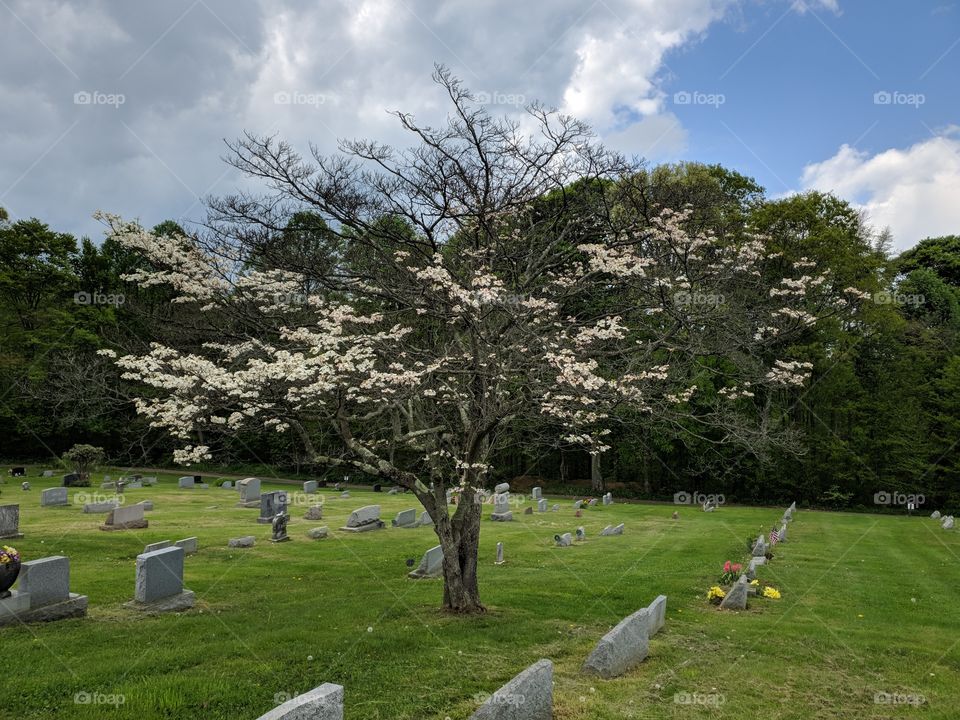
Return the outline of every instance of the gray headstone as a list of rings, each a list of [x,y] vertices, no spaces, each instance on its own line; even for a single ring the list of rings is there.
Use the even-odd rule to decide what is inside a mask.
[[[571,533],[565,533],[563,534],[555,535],[555,541],[558,547],[567,547],[572,545],[572,537]]]
[[[44,478],[49,478],[53,477],[53,471],[51,470],[47,470],[43,471],[42,476]]]
[[[763,535],[761,534],[758,538],[754,545],[752,549],[752,557],[764,557],[767,550],[765,540]]]
[[[25,481],[26,482],[22,482],[21,486],[22,490],[26,491],[30,491],[31,487],[30,483]]]
[[[193,476],[183,476],[178,479],[179,488],[184,489],[192,489],[195,484]]]
[[[941,518],[941,514],[940,511],[934,511],[930,516],[931,519],[939,520]]]
[[[581,541],[585,540],[585,529],[581,526],[576,529],[576,537],[577,541]]]
[[[195,554],[198,550],[198,537],[189,537],[175,542],[175,545],[183,549],[186,555]]]
[[[135,600],[141,603],[152,603],[182,593],[183,587],[184,550],[179,547],[170,547],[156,551],[139,555],[136,561],[136,583]]]
[[[624,524],[622,523],[616,526],[612,526],[608,525],[601,531],[600,535],[603,536],[623,535]]]
[[[603,504],[606,505],[612,505],[613,503],[612,493],[609,492],[603,495]]]
[[[149,500],[142,500],[139,504],[143,506],[144,511],[151,511],[154,509],[154,505],[153,501]]]
[[[315,480],[311,480],[303,483],[303,492],[310,494],[318,492],[318,482]]]
[[[443,572],[443,556],[442,547],[438,545],[426,551],[417,568],[408,574],[409,578],[419,579],[440,577]]]
[[[52,487],[41,491],[41,506],[63,506],[69,504],[68,495],[68,489],[64,487]]]
[[[647,657],[649,650],[649,610],[645,608],[634,613],[623,620],[603,637],[588,657],[583,667],[584,672],[595,674],[606,679],[621,675],[637,665]]]
[[[21,537],[19,529],[20,508],[18,504],[12,504],[8,505],[0,505],[0,538],[17,538]]]
[[[533,488],[531,494],[533,499],[539,501],[542,497],[542,488],[538,486]]]
[[[496,559],[495,564],[499,565],[504,563],[504,547],[502,542],[498,542],[496,552]]]
[[[69,558],[62,556],[52,556],[22,563],[18,584],[19,592],[30,594],[30,608],[37,608],[68,600],[70,596],[69,587]]]
[[[510,489],[509,483],[501,483],[495,486],[494,491],[497,494],[508,493]]]
[[[339,685],[326,683],[306,693],[298,696],[286,702],[261,716],[256,720],[343,720],[344,714],[344,688]]]
[[[734,584],[723,599],[720,605],[721,609],[740,610],[745,610],[747,605],[748,588],[749,588],[746,575],[742,575],[738,581]]]
[[[553,666],[551,661],[543,659],[533,664],[491,695],[470,718],[470,720],[553,720]]]
[[[512,521],[512,513],[510,509],[510,493],[505,491],[496,493],[493,497],[494,506],[494,510],[490,518],[495,521]],[[496,486],[501,487],[507,483]]]
[[[140,504],[125,506],[120,506],[111,510],[104,525],[111,527],[146,527],[147,522],[144,517],[144,507]]]
[[[222,483],[220,487],[224,489],[232,489],[233,487],[233,482],[229,480],[227,480]]]
[[[554,504],[551,509],[552,512],[559,512],[560,510],[560,505],[558,504]]]
[[[393,486],[388,490],[387,494],[390,495],[394,495],[400,493],[401,488],[398,486]]]
[[[342,529],[349,531],[364,531],[382,528],[384,524],[380,519],[380,505],[370,505],[358,509],[352,512],[348,519],[346,526]]]
[[[86,514],[96,514],[105,512],[109,512],[119,507],[119,502],[116,500],[111,500],[109,501],[84,504],[83,511]]]
[[[548,506],[547,499],[541,498],[537,500],[538,506],[538,512],[543,513],[547,512]]]
[[[418,523],[417,513],[416,509],[410,509],[400,511],[392,521],[392,527],[416,527]]]
[[[943,530],[953,530],[955,523],[954,516],[948,516],[943,519],[941,526]]]
[[[322,519],[322,505],[315,505],[309,507],[305,515],[305,519],[312,520],[318,520]]]
[[[287,491],[274,491],[261,494],[260,499],[260,515],[257,522],[263,524],[270,524],[275,516],[286,511],[288,498]]]
[[[651,637],[664,627],[667,600],[667,596],[663,595],[659,595],[647,608],[648,614],[648,636]]]
[[[598,502],[596,498],[591,498],[588,502],[588,507],[595,507],[598,503]]]
[[[583,500],[578,500],[574,502],[573,507],[576,511],[576,509],[581,509],[583,505]]]
[[[170,541],[161,541],[152,543],[145,546],[143,554],[145,554],[170,547],[174,544]]]
[[[261,482],[259,478],[251,477],[238,481],[237,486],[240,496],[240,502],[251,502],[258,501],[261,493]]]
[[[324,526],[322,527],[313,528],[307,531],[307,536],[312,539],[322,539],[328,537],[329,532],[328,527]]]
[[[423,511],[420,516],[419,522],[419,526],[426,527],[433,526],[434,522],[431,516],[427,511]]]
[[[228,541],[228,547],[233,548],[247,548],[255,546],[255,536],[244,536],[237,538],[233,538]]]

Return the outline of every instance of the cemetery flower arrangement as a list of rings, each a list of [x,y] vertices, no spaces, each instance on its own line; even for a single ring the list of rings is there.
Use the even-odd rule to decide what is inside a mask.
[[[764,598],[775,599],[780,599],[781,595],[780,591],[773,587],[769,586],[765,586],[762,591],[762,595]]]
[[[742,565],[739,563],[732,563],[728,559],[723,566],[723,571],[719,579],[719,585],[727,585],[736,581],[742,569]]]
[[[19,552],[15,548],[8,546],[3,546],[0,550],[0,564],[6,565],[7,564],[19,562],[21,557]]]
[[[707,600],[713,604],[719,604],[726,595],[725,591],[719,586],[714,586],[709,589],[707,596]]]

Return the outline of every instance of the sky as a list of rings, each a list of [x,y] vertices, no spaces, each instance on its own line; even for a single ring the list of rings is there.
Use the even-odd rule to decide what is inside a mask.
[[[865,211],[873,226],[891,229],[896,250],[906,249],[925,237],[960,232],[960,0],[534,0],[164,0],[0,0],[0,203],[14,219],[37,216],[56,229],[101,240],[104,228],[91,216],[100,209],[152,225],[169,218],[185,223],[203,219],[205,197],[230,193],[247,182],[223,162],[225,143],[246,131],[278,135],[306,152],[312,142],[325,152],[336,152],[338,139],[364,137],[402,146],[410,143],[389,110],[411,111],[422,123],[439,124],[447,113],[443,95],[430,78],[435,62],[448,66],[495,114],[518,115],[534,100],[587,120],[605,144],[654,164],[687,160],[718,163],[757,179],[773,198],[810,189],[834,192]]]

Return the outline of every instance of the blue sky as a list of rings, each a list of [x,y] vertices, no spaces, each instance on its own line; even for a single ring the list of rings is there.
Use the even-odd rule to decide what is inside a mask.
[[[775,196],[812,188],[835,192],[860,207],[876,227],[891,227],[897,248],[906,248],[926,236],[960,232],[960,0],[618,0],[527,2],[492,0],[168,0],[162,4],[119,0],[0,0],[0,203],[14,218],[37,216],[59,229],[100,239],[103,228],[90,217],[98,208],[153,224],[169,217],[184,222],[203,218],[203,196],[231,192],[245,182],[223,163],[224,141],[247,131],[278,134],[305,151],[312,141],[324,152],[335,151],[338,138],[366,137],[401,145],[409,141],[386,110],[408,110],[425,122],[440,123],[446,111],[442,95],[429,79],[434,63],[446,64],[497,113],[523,117],[522,103],[539,100],[589,121],[606,144],[657,163],[685,159],[720,163],[756,178]]]

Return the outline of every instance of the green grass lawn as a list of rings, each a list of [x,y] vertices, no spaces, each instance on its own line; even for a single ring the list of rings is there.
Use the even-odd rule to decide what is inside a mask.
[[[0,717],[20,720],[58,718],[255,718],[287,698],[329,681],[346,687],[346,719],[437,720],[466,718],[477,708],[476,694],[492,691],[540,657],[555,662],[555,717],[559,720],[643,718],[960,718],[960,536],[925,518],[800,511],[760,579],[781,589],[782,600],[754,600],[746,613],[720,612],[703,599],[726,559],[746,560],[745,539],[779,519],[782,509],[729,507],[708,515],[687,506],[671,521],[672,505],[622,504],[591,509],[578,521],[566,499],[560,513],[526,515],[515,509],[513,523],[482,522],[480,583],[487,615],[463,619],[439,613],[441,580],[409,581],[405,559],[419,557],[437,541],[429,527],[351,534],[337,531],[353,508],[379,502],[387,525],[397,510],[416,506],[415,498],[352,490],[350,500],[324,490],[324,520],[304,521],[304,506],[291,508],[290,543],[272,544],[269,526],[256,524],[257,510],[236,508],[236,490],[178,490],[175,474],[160,475],[160,486],[127,491],[127,502],[154,500],[149,529],[103,533],[100,515],[83,515],[81,507],[40,508],[40,489],[60,483],[29,468],[31,491],[20,491],[18,478],[6,480],[0,503],[20,503],[23,538],[14,543],[27,560],[60,553],[71,558],[71,590],[90,596],[88,618],[0,628]],[[186,559],[185,584],[198,598],[190,612],[146,617],[121,606],[133,597],[136,556],[146,543],[198,535],[201,551]],[[659,593],[668,595],[667,621],[643,664],[619,679],[604,681],[580,675],[580,666],[598,639],[621,618],[650,603]],[[572,548],[554,548],[553,534],[574,531],[582,523],[589,540]],[[923,706],[876,704],[876,692],[924,696]],[[77,693],[123,696],[123,705],[77,704]],[[250,534],[259,538],[253,550],[227,549],[227,538]],[[680,693],[716,696],[717,704],[681,704],[674,699]],[[329,525],[332,537],[314,542],[306,537],[307,528]],[[627,523],[622,537],[598,537],[603,525]],[[507,564],[494,566],[496,542],[504,541]]]

